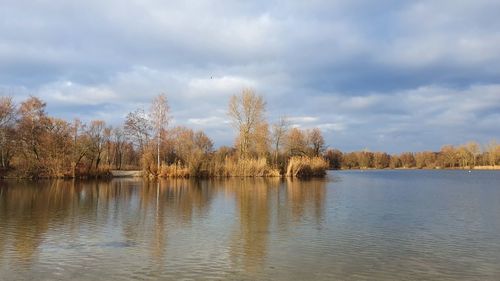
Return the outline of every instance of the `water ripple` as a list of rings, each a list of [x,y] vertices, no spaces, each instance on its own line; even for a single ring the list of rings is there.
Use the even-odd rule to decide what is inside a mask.
[[[0,202],[0,280],[298,280],[500,280],[500,173],[491,172],[464,176],[460,173],[438,172],[383,172],[334,172],[335,181],[323,180],[297,181],[273,179],[215,180],[198,182],[181,180],[158,182],[119,180],[104,182],[71,182],[7,183],[1,185]]]

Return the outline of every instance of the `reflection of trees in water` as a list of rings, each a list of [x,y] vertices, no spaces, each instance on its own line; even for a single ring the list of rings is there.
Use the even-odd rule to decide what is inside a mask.
[[[157,258],[162,264],[166,249],[166,242],[167,228],[172,227],[185,226],[190,225],[195,217],[203,216],[204,214],[208,213],[214,190],[205,182],[183,179],[169,179],[150,182],[147,186],[150,190],[155,191],[155,225],[153,231],[152,247],[153,251],[153,256]],[[149,194],[153,194],[154,192],[149,192]]]
[[[234,194],[239,222],[239,227],[233,231],[231,242],[231,258],[236,267],[242,264],[247,272],[254,272],[263,266],[268,249],[270,232],[275,230],[271,227],[275,225],[281,236],[286,235],[286,231],[294,221],[309,220],[313,219],[317,223],[321,223],[324,216],[326,189],[326,182],[322,180],[307,180],[309,181],[286,179],[258,179],[238,179],[223,181],[220,185],[226,191]]]
[[[122,179],[107,181],[44,181],[33,183],[2,183],[0,190],[0,256],[9,248],[14,250],[17,258],[22,259],[26,263],[31,263],[48,232],[61,233],[61,242],[67,243],[89,241],[88,236],[92,237],[93,241],[132,243],[150,250],[152,260],[160,266],[165,262],[169,229],[191,225],[194,219],[209,215],[211,204],[217,193],[235,200],[236,215],[234,219],[236,228],[232,232],[230,244],[231,258],[235,266],[243,266],[250,271],[258,269],[264,262],[269,246],[269,235],[275,224],[281,233],[298,221],[315,219],[317,223],[321,222],[324,216],[326,189],[324,180],[302,181],[298,180],[271,178],[233,178],[197,181],[193,180],[174,179],[155,181],[144,181],[140,179]],[[110,241],[106,239],[124,239],[120,241]]]
[[[230,189],[234,195],[236,204],[237,212],[239,216],[239,228],[235,229],[232,236],[231,247],[231,254],[232,262],[239,265],[240,263],[244,266],[246,271],[254,272],[262,266],[267,252],[267,248],[271,219],[271,205],[270,207],[271,194],[275,192],[279,183],[279,179],[262,179],[247,178],[243,179],[236,179],[225,181],[223,184],[225,190]]]
[[[320,223],[324,217],[326,192],[326,181],[322,179],[299,180],[290,178],[287,178],[286,190],[288,198],[288,202],[292,205],[290,207],[292,215],[295,221],[299,221],[305,217],[303,216],[309,216],[315,219],[317,223]],[[307,211],[312,212],[311,214],[307,214]]]
[[[139,189],[137,206],[125,220],[123,227],[123,236],[134,241],[141,241],[148,245],[151,252],[152,257],[158,265],[163,264],[166,253],[167,245],[167,233],[169,227],[175,227],[181,225],[190,224],[194,217],[202,214],[208,212],[212,196],[212,191],[208,188],[207,184],[199,183],[192,180],[178,179],[170,179],[172,180],[144,181]]]
[[[65,185],[60,182],[38,182],[40,183],[27,182],[21,183],[16,181],[15,186],[4,181],[2,184],[2,193],[0,197],[0,239],[4,245],[12,244],[20,260],[24,263],[31,263],[43,239],[45,234],[49,229],[49,224],[55,226],[63,224],[68,214],[68,207],[71,203],[74,194],[74,190],[65,188]]]
[[[153,258],[162,260],[166,246],[167,219],[172,219],[172,224],[189,224],[194,216],[208,211],[212,195],[212,191],[206,183],[194,183],[187,180],[180,180],[153,182],[138,180],[114,180],[110,181],[47,181],[19,183],[2,183],[0,198],[0,252],[11,243],[20,259],[30,260],[36,253],[46,234],[49,230],[65,231],[65,239],[76,240],[82,233],[89,234],[102,233],[108,226],[121,225],[121,233],[126,243],[145,243],[150,245]]]
[[[173,218],[184,224],[192,222],[193,217],[202,215],[208,212],[213,195],[214,190],[210,188],[207,182],[183,179],[174,179],[170,180],[166,180],[162,181],[166,194],[164,194],[163,199],[164,204],[167,204],[172,213]]]

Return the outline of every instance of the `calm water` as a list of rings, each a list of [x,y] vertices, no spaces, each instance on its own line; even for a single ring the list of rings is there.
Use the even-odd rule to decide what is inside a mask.
[[[272,179],[242,179],[202,181],[177,180],[145,183],[141,180],[115,180],[108,182],[46,182],[34,183],[0,182],[0,280],[218,280],[222,279],[237,280],[500,280],[500,172],[428,171],[334,171],[324,180],[296,181]]]

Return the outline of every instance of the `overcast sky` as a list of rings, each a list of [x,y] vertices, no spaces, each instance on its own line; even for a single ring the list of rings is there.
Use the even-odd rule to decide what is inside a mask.
[[[410,150],[437,150],[444,144],[460,144],[472,139],[485,143],[492,139],[500,139],[500,0],[361,1],[328,1],[226,1],[96,0],[77,1],[59,0],[0,0],[0,95],[12,95],[18,102],[32,94],[47,101],[49,114],[64,118],[101,119],[118,126],[130,110],[147,105],[159,92],[168,94],[174,124],[205,130],[219,145],[232,144],[234,135],[226,116],[228,97],[250,86],[267,100],[267,117],[272,124],[280,115],[287,115],[295,126],[305,128],[320,127],[328,145],[346,151],[364,149],[398,152]]]

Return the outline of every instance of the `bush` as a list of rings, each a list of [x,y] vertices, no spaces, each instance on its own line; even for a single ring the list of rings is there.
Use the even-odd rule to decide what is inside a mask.
[[[326,160],[320,157],[306,157],[294,157],[290,158],[287,167],[286,176],[291,177],[299,177],[297,178],[306,177],[317,177],[324,176],[328,168],[328,164]]]

